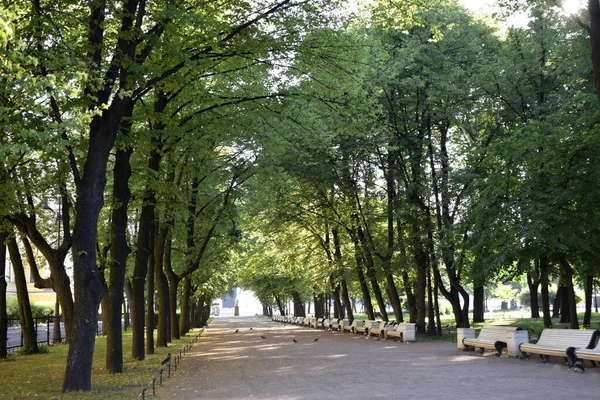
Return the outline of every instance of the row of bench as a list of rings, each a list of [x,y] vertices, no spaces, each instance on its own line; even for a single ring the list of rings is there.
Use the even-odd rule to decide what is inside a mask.
[[[525,359],[532,354],[538,354],[546,364],[551,356],[563,357],[570,367],[583,371],[583,360],[589,360],[594,364],[600,360],[600,347],[597,346],[600,338],[600,330],[548,329],[544,329],[536,343],[530,343],[528,332],[517,327],[499,326],[484,326],[476,337],[475,330],[471,328],[463,328],[458,330],[457,340],[458,348],[463,350],[478,349],[483,353],[486,348],[496,350],[496,355],[500,356],[505,348],[508,355]]]
[[[412,323],[389,323],[385,321],[369,320],[360,320],[354,319],[352,323],[347,319],[332,319],[309,317],[275,316],[271,320],[278,322],[307,326],[317,329],[326,329],[334,331],[345,332],[356,334],[363,334],[366,336],[376,336],[382,339],[395,338],[403,342],[414,342],[416,339],[416,324]]]

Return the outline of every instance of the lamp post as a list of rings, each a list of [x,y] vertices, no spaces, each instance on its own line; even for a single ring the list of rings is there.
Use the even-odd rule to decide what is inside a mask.
[[[56,298],[55,305],[55,310],[53,335],[52,339],[55,344],[61,342],[60,314],[60,305],[58,300],[58,296],[55,287],[55,294]],[[42,208],[51,211],[56,214],[57,234],[56,248],[58,249],[60,245],[60,240],[61,218],[62,218],[61,211],[61,205],[59,199],[58,206],[58,212],[56,212],[45,202]]]

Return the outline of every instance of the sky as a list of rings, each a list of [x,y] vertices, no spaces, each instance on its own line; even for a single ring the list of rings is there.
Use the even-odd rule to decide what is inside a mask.
[[[496,2],[493,0],[459,0],[463,5],[469,9],[476,12],[489,10],[490,6]],[[563,9],[566,14],[575,13],[579,8],[584,7],[585,0],[563,0]]]

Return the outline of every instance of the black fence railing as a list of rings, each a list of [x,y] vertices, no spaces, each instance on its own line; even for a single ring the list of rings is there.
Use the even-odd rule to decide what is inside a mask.
[[[42,344],[51,345],[65,342],[65,330],[64,323],[61,316],[43,316],[34,318],[34,322],[38,345]],[[8,318],[7,339],[6,347],[7,353],[14,353],[24,346],[23,333],[20,324],[19,318]],[[102,321],[100,317],[98,321],[97,335],[102,335]]]

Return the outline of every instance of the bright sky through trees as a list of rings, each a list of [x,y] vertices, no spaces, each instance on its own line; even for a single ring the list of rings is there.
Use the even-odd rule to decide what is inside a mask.
[[[485,11],[495,4],[495,0],[461,0],[461,2],[464,6],[473,11]],[[585,6],[584,1],[582,0],[563,0],[563,9],[565,14],[569,14],[574,13]]]

